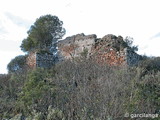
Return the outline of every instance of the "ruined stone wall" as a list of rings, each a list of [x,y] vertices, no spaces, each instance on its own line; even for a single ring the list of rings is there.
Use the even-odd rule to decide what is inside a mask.
[[[88,53],[87,52],[87,57],[91,57],[95,58],[98,63],[103,63],[111,65],[134,65],[138,63],[139,62],[139,58],[140,56],[134,52],[130,50],[129,49],[126,43],[125,41],[124,43],[123,37],[119,36],[111,35],[113,34],[106,35],[102,38],[97,39],[96,35],[89,35],[85,36],[84,34],[80,34],[69,37],[68,37],[64,40],[60,42],[59,42],[58,46],[60,55],[63,56],[63,59],[71,59],[82,55],[80,54],[85,50],[83,49],[87,49]]]
[[[40,53],[36,53],[36,65],[37,67],[48,68],[52,67],[54,64],[55,59],[53,55],[52,54],[44,53],[46,54],[42,53],[44,54]]]
[[[68,37],[64,40],[59,42],[58,45],[59,52],[61,56],[64,56],[64,59],[72,59],[73,56],[73,58],[75,57],[79,57],[84,50],[87,49],[88,53],[87,57],[88,55],[89,57],[89,53],[92,53],[92,48],[94,47],[96,39],[97,38],[96,35],[90,35],[86,36],[83,34],[79,34],[77,35],[73,35],[75,36]]]
[[[102,38],[97,38],[97,36],[93,34],[91,35],[85,35],[82,33],[83,34],[78,34],[67,38],[58,42],[57,44],[56,53],[48,54],[50,53],[30,53],[28,58],[27,59],[28,62],[27,63],[31,68],[38,67],[48,68],[54,65],[55,63],[55,61],[59,61],[67,59],[71,59],[73,58],[80,57],[85,50],[87,50],[86,55],[87,58],[91,57],[95,59],[99,63],[103,63],[111,65],[116,65],[114,66],[121,65],[129,65],[131,66],[139,63],[140,56],[129,48],[126,42],[124,42],[123,37],[119,36],[111,35],[113,34],[106,35]]]
[[[101,51],[101,50],[95,52],[94,57],[95,57],[97,62],[100,63],[112,65],[116,66],[119,65],[124,65],[126,60],[125,53],[124,51],[117,51],[109,47],[107,48],[102,49],[105,51]]]
[[[32,69],[36,67],[36,56],[35,52],[30,52],[28,56],[26,62],[27,60],[27,65],[30,66],[28,67]]]
[[[55,59],[53,55],[52,54],[44,53],[46,54],[42,53],[41,53],[34,52],[30,53],[27,59],[27,63],[30,68],[32,69],[37,67],[48,68],[52,67],[54,64]]]

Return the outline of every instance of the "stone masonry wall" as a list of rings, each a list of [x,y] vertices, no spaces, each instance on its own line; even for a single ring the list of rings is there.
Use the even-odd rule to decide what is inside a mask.
[[[54,64],[54,60],[55,62],[54,57],[52,54],[45,53],[45,54],[40,53],[36,53],[36,62],[37,60],[36,65],[37,67],[48,68],[52,67]]]
[[[87,52],[87,57],[94,57],[98,63],[105,63],[111,65],[126,65],[124,64],[130,65],[134,65],[138,63],[140,55],[139,55],[133,51],[129,50],[129,48],[127,48],[127,45],[125,41],[124,43],[123,37],[119,36],[118,37],[114,35],[110,34],[98,39],[96,35],[89,35],[85,36],[84,34],[78,34],[70,37],[68,37],[64,40],[59,42],[58,45],[59,51],[59,55],[63,56],[63,59],[72,59],[72,58],[80,56],[84,49],[87,49],[88,53]]]
[[[55,63],[55,61],[59,61],[67,59],[70,59],[81,56],[84,51],[87,50],[86,55],[87,58],[91,57],[95,59],[98,63],[103,63],[116,66],[119,65],[127,65],[131,66],[139,63],[140,56],[129,48],[126,42],[124,42],[123,37],[119,36],[111,35],[113,34],[106,35],[102,38],[96,38],[98,37],[94,34],[90,35],[85,35],[82,33],[83,34],[79,34],[69,37],[65,38],[67,39],[62,40],[57,43],[57,48],[56,55],[55,57],[55,53],[50,54],[48,53],[40,53],[34,52],[36,53],[30,53],[28,58],[27,59],[27,63],[31,68],[38,67],[48,68],[54,65]]]
[[[54,57],[52,54],[44,53],[46,54],[42,53],[32,52],[30,53],[29,54],[29,55],[27,59],[27,63],[30,68],[32,69],[37,67],[48,68],[52,67],[54,64],[54,60],[55,62]]]
[[[64,57],[64,59],[72,59],[72,58],[80,56],[80,55],[86,48],[88,51],[88,53],[92,53],[92,48],[94,47],[96,38],[97,38],[96,35],[92,34],[94,35],[90,35],[86,36],[83,34],[79,34],[77,35],[73,35],[75,36],[68,37],[64,40],[59,42],[58,45],[58,47],[60,55]],[[86,55],[89,56],[89,55],[90,54]]]
[[[27,61],[27,65],[30,66],[28,67],[32,69],[36,67],[36,56],[35,52],[33,52],[29,53],[29,54],[26,61]]]

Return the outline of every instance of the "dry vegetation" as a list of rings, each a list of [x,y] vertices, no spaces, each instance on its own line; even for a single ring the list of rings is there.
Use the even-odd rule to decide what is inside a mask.
[[[1,75],[0,78],[1,85],[0,86],[0,103],[1,101],[0,110],[0,118],[12,118],[12,120],[20,120],[26,118],[30,120],[74,120],[128,120],[132,118],[124,118],[125,113],[148,113],[152,114],[159,113],[160,99],[160,74],[159,70],[154,71],[153,69],[147,70],[146,61],[144,66],[141,62],[141,67],[133,67],[131,68],[126,66],[120,67],[116,67],[98,64],[91,60],[81,59],[83,58],[72,61],[65,61],[55,66],[51,69],[44,69],[38,68],[34,70],[30,70],[22,74],[15,73],[10,75]]]

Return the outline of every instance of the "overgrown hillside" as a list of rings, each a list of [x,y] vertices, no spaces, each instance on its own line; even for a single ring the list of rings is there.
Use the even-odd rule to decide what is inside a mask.
[[[63,22],[59,20],[56,16],[47,15],[39,18],[34,24],[28,32],[28,37],[22,41],[21,49],[27,53],[26,56],[16,56],[8,65],[9,74],[0,75],[0,119],[3,120],[129,120],[133,119],[138,120],[159,120],[158,116],[160,113],[160,57],[155,57],[139,56],[138,62],[132,66],[125,64],[105,64],[108,62],[97,62],[97,57],[87,57],[88,50],[84,49],[85,51],[81,52],[77,52],[79,56],[74,57],[69,60],[65,59],[49,67],[37,67],[37,66],[30,68],[26,63],[26,58],[28,57],[28,53],[36,51],[45,54],[46,57],[48,53],[57,58],[56,54],[52,54],[57,51],[57,40],[61,38],[65,34],[65,30],[62,26]],[[137,50],[137,46],[132,46],[132,41],[123,41],[123,37],[114,37],[115,41],[111,41],[112,44],[106,45],[109,35],[101,39],[98,40],[96,49],[103,61],[103,56],[110,60],[109,63],[115,62],[119,63],[119,59],[117,59],[116,54],[120,55],[119,50],[126,48],[132,49],[133,53]],[[107,53],[106,48],[111,52],[113,45],[116,49],[113,55]],[[86,38],[86,36],[82,35],[80,37]],[[104,47],[100,47],[102,43]],[[110,59],[111,55],[114,59]],[[84,45],[87,42],[83,42]],[[142,116],[136,116],[140,114]],[[110,35],[111,39],[113,36]]]
[[[91,60],[87,60],[82,58],[75,61],[65,61],[61,63],[56,65],[51,69],[45,69],[39,68],[32,70],[30,70],[22,74],[15,73],[10,75],[1,75],[0,82],[0,100],[1,104],[0,109],[0,119],[5,118],[9,119],[10,118],[18,120],[26,118],[29,120],[37,119],[36,120],[80,120],[82,119],[87,120],[104,120],[108,119],[119,120],[124,119],[124,115],[127,113],[133,114],[144,113],[154,114],[159,113],[160,95],[160,72],[156,68],[148,69],[148,67],[155,61],[151,60],[147,67],[146,63],[140,67],[128,68],[130,67],[113,67],[105,65],[101,65]],[[155,64],[159,66],[159,62]]]

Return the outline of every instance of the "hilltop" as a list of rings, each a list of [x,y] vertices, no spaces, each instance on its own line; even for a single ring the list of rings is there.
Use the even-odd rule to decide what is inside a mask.
[[[51,50],[52,46],[50,47],[48,51],[39,52],[35,51],[34,52],[30,52],[28,57],[27,60],[27,64],[28,64],[30,68],[39,67],[41,67],[48,68],[52,66],[57,62],[64,61],[62,60],[72,59],[84,56],[84,57],[89,58],[96,59],[97,62],[100,63],[112,65],[131,65],[129,66],[137,65],[141,58],[141,56],[136,53],[121,36],[117,36],[110,34],[106,35],[102,38],[98,38],[95,34],[90,35],[86,35],[82,33],[82,34],[73,35],[73,36],[65,38],[64,40],[59,41],[53,46],[57,49]]]
[[[5,120],[108,120],[139,119],[139,115],[143,114],[142,119],[145,118],[159,120],[158,116],[160,112],[160,57],[152,57],[142,56],[137,54],[138,47],[133,45],[133,40],[129,37],[124,38],[121,36],[116,36],[112,34],[108,34],[101,38],[97,38],[95,34],[90,35],[80,34],[75,35],[62,39],[62,38],[66,31],[62,26],[63,22],[59,20],[57,16],[47,15],[39,17],[27,32],[28,36],[22,41],[21,48],[27,55],[16,56],[8,65],[8,74],[4,75],[0,75],[0,119]]]

